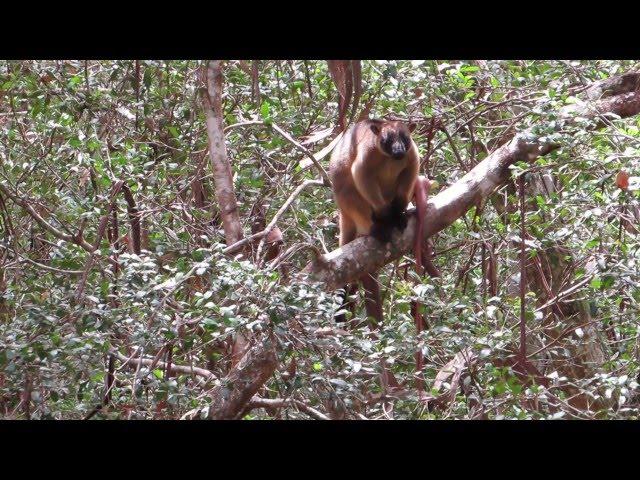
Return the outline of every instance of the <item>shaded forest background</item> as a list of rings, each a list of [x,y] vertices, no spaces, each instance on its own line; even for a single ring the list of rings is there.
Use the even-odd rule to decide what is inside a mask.
[[[175,419],[182,418],[307,419],[443,419],[638,418],[640,263],[640,76],[637,61],[198,61],[0,61],[0,417],[11,419]],[[337,213],[325,175],[331,149],[349,123],[368,116],[410,120],[419,124],[414,137],[422,158],[422,172],[437,182],[426,225],[444,222],[438,208],[477,180],[480,186],[442,226],[429,233],[439,278],[416,275],[413,256],[398,239],[391,262],[364,240],[346,252],[337,252]],[[350,277],[368,261],[379,262],[385,324],[375,333],[366,326],[361,300],[351,323],[336,325],[333,318],[340,307],[335,275]],[[426,327],[418,335],[413,317],[418,304]],[[425,359],[421,375],[415,372],[414,356],[419,349]],[[336,274],[334,259],[352,259]],[[426,387],[426,399],[417,397],[420,382]],[[494,160],[502,169],[483,171]]]

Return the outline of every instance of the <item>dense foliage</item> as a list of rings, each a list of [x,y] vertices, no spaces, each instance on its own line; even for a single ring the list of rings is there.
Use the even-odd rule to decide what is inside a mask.
[[[284,242],[280,265],[258,266],[249,256],[224,254],[225,241],[208,155],[208,141],[201,97],[202,61],[1,61],[0,66],[0,181],[15,198],[0,193],[0,416],[7,418],[123,418],[178,418],[208,405],[208,391],[223,380],[232,363],[231,348],[239,331],[252,342],[272,330],[278,341],[278,368],[260,391],[261,398],[294,399],[332,418],[637,418],[639,411],[640,217],[637,178],[640,174],[640,117],[613,120],[603,129],[555,129],[555,111],[576,101],[588,83],[638,68],[632,61],[362,61],[362,107],[369,105],[371,116],[410,118],[420,124],[415,140],[426,160],[426,171],[443,190],[520,130],[551,135],[562,147],[528,165],[519,164],[514,175],[526,169],[527,295],[526,309],[528,352],[538,374],[518,375],[509,360],[519,348],[520,207],[516,182],[507,185],[433,238],[440,278],[416,277],[410,256],[386,266],[381,273],[385,322],[375,339],[368,328],[336,328],[332,318],[339,306],[338,295],[290,279],[309,262],[314,248],[326,253],[338,247],[336,209],[328,187],[307,187],[278,222]],[[302,151],[271,127],[275,124],[315,154],[332,141],[338,113],[338,93],[324,61],[227,61],[224,66],[223,107],[227,150],[244,233],[250,235],[255,222],[268,222],[300,183],[318,176]],[[416,397],[414,363],[416,347],[425,353],[424,384],[431,390],[438,374],[457,354],[465,354],[465,368],[459,378],[445,377],[435,398],[448,388],[453,393],[427,406]],[[275,409],[248,408],[243,418],[308,418],[308,412],[293,403]],[[130,202],[113,188],[120,179],[129,190],[141,219],[141,254],[134,253]],[[409,393],[394,397],[379,380],[383,363]],[[410,302],[420,299],[429,328],[416,336]],[[93,255],[77,242],[63,239],[34,219],[36,214],[62,235],[100,245]],[[554,306],[541,308],[549,296],[581,284]],[[93,412],[103,401],[111,363],[114,377],[107,406]],[[630,188],[620,188],[619,171],[630,174]],[[213,376],[195,375],[188,367],[207,369]],[[187,368],[167,373],[167,362]],[[440,123],[429,142],[433,117]],[[127,362],[128,358],[144,358],[150,362]]]

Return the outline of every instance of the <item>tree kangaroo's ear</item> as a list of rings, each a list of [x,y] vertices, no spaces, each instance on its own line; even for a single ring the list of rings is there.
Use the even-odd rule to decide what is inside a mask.
[[[411,122],[408,124],[408,128],[411,134],[413,132],[417,126],[417,123],[413,122]]]
[[[379,123],[372,123],[370,127],[372,131],[375,135],[379,135],[381,130],[380,125]]]

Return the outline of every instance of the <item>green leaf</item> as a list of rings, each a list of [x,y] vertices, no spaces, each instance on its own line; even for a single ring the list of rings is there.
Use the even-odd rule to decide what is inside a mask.
[[[260,108],[260,113],[263,119],[265,120],[269,119],[270,115],[270,104],[266,102],[263,102]]]
[[[598,238],[594,238],[585,243],[584,246],[585,249],[591,249],[599,245],[600,241],[600,239]]]
[[[166,128],[168,129],[168,130],[174,138],[178,138],[180,135],[179,131],[178,130],[175,126],[170,126]]]
[[[299,80],[297,81],[292,82],[291,87],[295,90],[300,90],[304,88],[306,82]]]
[[[146,67],[144,73],[143,78],[143,82],[146,88],[149,89],[151,85],[152,80],[152,76],[151,69]]]

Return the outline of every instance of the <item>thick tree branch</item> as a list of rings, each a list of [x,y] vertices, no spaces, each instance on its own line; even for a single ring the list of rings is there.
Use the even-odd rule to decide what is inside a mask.
[[[450,225],[473,206],[480,204],[510,177],[509,166],[519,161],[530,162],[560,146],[528,133],[521,133],[493,153],[450,187],[432,198],[427,207],[427,220],[424,227],[424,238],[426,239]],[[320,256],[299,274],[299,280],[307,277],[322,284],[327,291],[339,288],[359,278],[365,273],[373,271],[412,250],[416,224],[415,214],[402,234],[395,233],[390,244],[382,245],[369,236],[360,238],[324,256]],[[209,411],[209,419],[237,419],[248,407],[266,404],[255,397],[258,390],[273,373],[277,364],[276,347],[274,337],[267,337],[264,341],[251,347],[240,361],[211,393],[212,402]],[[602,115],[613,113],[623,118],[640,113],[640,91],[628,91],[587,104],[572,105],[559,113],[561,117],[569,126],[577,116],[600,120]]]
[[[234,366],[226,377],[221,380],[221,385],[213,389],[211,393],[211,404],[209,408],[209,419],[237,419],[246,408],[248,404],[264,383],[273,373],[277,366],[276,346],[274,337],[268,336],[263,341],[251,347],[239,362]]]
[[[627,73],[617,76],[612,77],[596,82],[589,86],[585,93],[587,98],[590,100],[599,100],[604,98],[634,91],[640,89],[640,72],[627,72]]]
[[[452,224],[456,220],[461,217],[473,206],[479,205],[509,178],[511,165],[520,161],[530,162],[561,146],[526,132],[517,135],[512,140],[495,151],[463,177],[448,188],[432,198],[428,203],[424,231],[425,240]],[[402,235],[395,231],[391,244],[383,245],[368,236],[357,239],[313,261],[299,275],[300,279],[308,276],[309,280],[321,282],[326,290],[334,290],[356,280],[366,273],[373,271],[411,251],[416,225],[414,211],[413,215]],[[595,102],[574,104],[561,110],[560,117],[565,123],[565,127],[576,123],[579,117],[595,120],[594,128],[603,125],[602,118],[613,114],[624,118],[640,113],[640,90],[627,91],[622,88],[622,93],[604,98]]]
[[[222,94],[222,60],[212,60],[208,62],[206,73],[206,92],[203,96],[203,101],[206,118],[207,133],[209,141],[209,150],[215,185],[215,191],[219,206],[227,245],[231,245],[242,239],[243,235],[234,188],[231,168],[227,154],[223,129]]]

